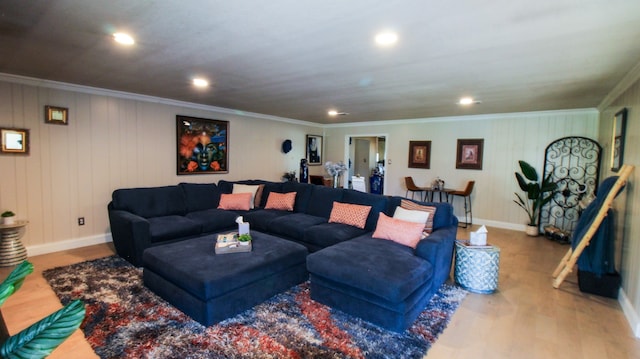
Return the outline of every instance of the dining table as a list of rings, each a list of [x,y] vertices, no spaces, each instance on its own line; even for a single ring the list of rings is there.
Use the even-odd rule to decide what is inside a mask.
[[[443,202],[443,194],[444,196],[444,202],[446,202],[450,203],[453,197],[451,194],[452,193],[456,191],[453,189],[448,188],[426,187],[425,189],[427,198],[430,202],[434,202],[437,194],[439,202]]]

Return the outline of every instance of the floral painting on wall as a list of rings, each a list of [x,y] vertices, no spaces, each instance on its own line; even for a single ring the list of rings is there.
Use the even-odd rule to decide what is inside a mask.
[[[178,115],[176,117],[177,139],[177,175],[204,174],[217,174],[228,173],[228,143],[229,121],[212,120]]]

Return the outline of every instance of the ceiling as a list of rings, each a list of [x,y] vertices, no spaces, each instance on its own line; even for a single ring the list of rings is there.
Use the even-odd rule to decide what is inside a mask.
[[[0,72],[153,96],[325,124],[336,123],[597,107],[610,90],[640,61],[640,0],[556,0],[552,1],[496,0],[487,1],[469,0],[448,1],[436,0],[321,0],[223,1],[63,0],[1,0],[0,5]],[[377,31],[392,29],[400,36],[396,45],[381,49],[373,40]],[[128,32],[137,40],[135,45],[127,47],[115,44],[111,36],[116,31]],[[212,83],[207,89],[195,89],[190,83],[194,76],[206,77]],[[455,103],[463,96],[472,96],[483,103],[465,107]],[[327,116],[329,109],[350,113],[343,116]]]

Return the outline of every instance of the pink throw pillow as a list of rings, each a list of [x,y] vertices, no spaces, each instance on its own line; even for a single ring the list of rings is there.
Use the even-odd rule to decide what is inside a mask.
[[[329,220],[329,223],[340,223],[345,224],[359,228],[364,229],[370,211],[372,207],[370,206],[359,205],[337,202],[334,201]]]
[[[282,193],[273,192],[269,193],[265,207],[265,209],[270,209],[290,211],[294,211],[294,205],[296,196],[296,192]]]
[[[389,217],[383,213],[380,213],[378,220],[377,225],[372,237],[382,239],[391,240],[398,243],[415,249],[421,238],[424,225],[423,223],[418,223],[405,221]]]
[[[221,196],[219,204],[218,209],[231,210],[249,210],[251,207],[251,202],[253,195],[252,193],[236,193],[234,194],[221,194]]]

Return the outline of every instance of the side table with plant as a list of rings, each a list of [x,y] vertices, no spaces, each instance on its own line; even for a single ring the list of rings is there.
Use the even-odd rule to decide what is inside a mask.
[[[516,179],[520,189],[526,193],[526,198],[516,193],[517,200],[513,201],[524,209],[527,214],[529,219],[526,232],[529,236],[537,236],[539,233],[538,224],[539,214],[542,207],[553,199],[557,191],[558,185],[552,181],[552,171],[540,184],[538,173],[531,165],[524,161],[518,161],[522,174],[517,172],[515,174]]]

